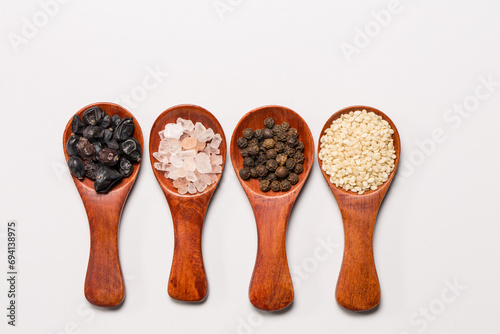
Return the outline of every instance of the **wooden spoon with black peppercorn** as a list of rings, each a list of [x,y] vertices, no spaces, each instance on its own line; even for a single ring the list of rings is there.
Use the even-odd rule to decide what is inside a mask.
[[[290,214],[296,199],[300,192],[308,176],[313,163],[314,151],[313,137],[307,124],[299,115],[290,109],[280,106],[265,106],[253,110],[248,113],[240,120],[233,133],[230,147],[232,164],[239,180],[252,206],[256,221],[258,233],[258,245],[257,256],[249,290],[249,299],[256,308],[267,311],[276,311],[284,309],[292,303],[294,298],[294,292],[286,255],[286,231]],[[240,171],[244,166],[244,159],[241,154],[237,141],[242,136],[245,129],[263,129],[264,121],[272,117],[277,125],[287,121],[291,127],[298,130],[299,140],[303,142],[304,150],[303,172],[298,176],[298,182],[287,191],[276,192],[272,191],[262,191],[258,179],[249,179],[244,175],[245,180],[240,176]]]
[[[118,247],[118,231],[121,213],[127,197],[137,177],[140,166],[140,161],[133,164],[134,169],[130,176],[122,179],[107,193],[97,193],[94,187],[94,182],[87,177],[81,180],[72,175],[74,182],[81,197],[88,216],[91,240],[90,253],[84,289],[86,298],[91,304],[102,307],[115,307],[123,301],[125,294],[124,283],[119,260]],[[81,118],[85,110],[95,106],[99,107],[110,116],[117,115],[121,118],[132,118],[132,114],[121,106],[111,103],[96,103],[80,109],[76,114]],[[63,137],[64,153],[67,161],[70,156],[67,150],[66,144],[72,133],[72,120],[70,120],[65,129]],[[133,118],[135,128],[132,136],[136,138],[139,144],[143,147],[143,137],[141,129],[137,121]]]
[[[194,122],[201,122],[206,128],[210,128],[223,138],[219,148],[223,160],[222,167],[223,172],[226,156],[226,139],[222,127],[213,114],[203,108],[195,105],[177,105],[166,110],[157,118],[152,127],[150,137],[149,150],[152,169],[169,205],[173,221],[175,241],[173,258],[170,276],[168,284],[168,293],[172,299],[190,302],[199,302],[205,300],[207,293],[207,282],[202,253],[202,230],[206,212],[211,199],[220,181],[222,173],[218,174],[217,181],[208,186],[204,191],[193,194],[188,193],[181,195],[173,185],[173,181],[164,176],[165,172],[158,171],[154,166],[155,159],[152,154],[158,151],[160,142],[159,132],[164,130],[166,124],[176,122],[179,117]]]
[[[396,153],[395,168],[389,175],[388,180],[375,190],[370,190],[361,195],[343,189],[330,182],[330,177],[322,168],[322,160],[318,159],[321,170],[337,201],[343,219],[345,242],[344,255],[336,289],[336,300],[343,308],[353,311],[367,311],[379,305],[381,295],[380,286],[376,270],[373,253],[373,232],[378,211],[384,197],[395,175],[399,162],[401,145],[398,131],[390,118],[377,109],[365,106],[352,106],[339,111],[329,118],[321,132],[318,147],[318,154],[321,148],[321,138],[334,121],[343,114],[347,114],[352,111],[363,110],[377,114],[389,123],[394,132],[392,136]]]

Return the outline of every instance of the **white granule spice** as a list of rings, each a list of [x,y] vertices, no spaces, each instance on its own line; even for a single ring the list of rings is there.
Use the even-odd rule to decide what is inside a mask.
[[[362,111],[358,110],[341,116],[334,121],[321,138],[319,157],[322,162],[322,168],[330,177],[330,182],[336,186],[355,193],[362,194],[369,190],[375,190],[381,185],[388,180],[390,173],[394,170],[396,157],[392,135],[395,132],[391,128],[389,123],[373,112]]]

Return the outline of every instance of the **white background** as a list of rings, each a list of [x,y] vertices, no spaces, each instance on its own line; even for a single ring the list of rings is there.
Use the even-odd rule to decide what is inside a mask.
[[[1,333],[20,333],[272,333],[473,333],[495,332],[500,325],[500,231],[498,215],[498,130],[500,98],[499,1],[401,1],[387,26],[374,25],[373,11],[387,10],[389,1],[218,1],[232,9],[218,13],[212,0],[182,1],[72,1],[60,5],[46,22],[39,1],[3,1],[0,6],[0,92],[1,96],[0,229],[1,268],[6,268],[5,234],[7,220],[16,219],[19,225],[19,268],[18,327],[12,328],[6,324],[6,280],[0,282]],[[138,118],[148,144],[149,130],[157,116],[167,108],[180,103],[199,104],[217,116],[229,139],[238,120],[251,109],[271,103],[289,107],[305,117],[317,143],[323,123],[338,109],[360,103],[378,108],[390,116],[400,131],[403,151],[399,173],[382,206],[375,230],[374,249],[383,298],[377,311],[362,315],[344,311],[335,303],[334,290],[342,258],[343,230],[337,205],[316,163],[290,218],[287,243],[289,264],[305,272],[301,279],[294,271],[295,301],[289,311],[271,315],[255,310],[246,295],[256,253],[256,230],[253,213],[228,159],[222,182],[213,199],[205,221],[203,249],[210,290],[205,304],[187,305],[169,299],[166,289],[173,249],[173,229],[169,209],[146,158],[123,213],[119,238],[121,261],[126,281],[127,297],[121,309],[103,310],[91,307],[84,298],[83,287],[89,248],[88,218],[65,165],[62,147],[62,131],[73,113],[89,103],[118,100]],[[169,73],[142,96],[137,95],[149,68]],[[358,29],[371,28],[369,41],[357,40],[358,52],[348,59],[341,50],[343,43],[354,44]],[[320,259],[313,256],[321,238],[337,244],[331,254]],[[490,76],[496,84],[481,101],[474,97],[475,88]],[[447,110],[465,102],[472,111],[462,116]],[[441,129],[445,139],[429,144],[435,129]],[[457,282],[463,288],[454,295],[445,282]],[[10,41],[15,35],[26,39],[15,47]],[[135,94],[136,99],[126,103],[121,96]],[[22,37],[33,22],[40,26]],[[428,308],[428,319],[421,315]],[[427,143],[423,150],[417,143]]]

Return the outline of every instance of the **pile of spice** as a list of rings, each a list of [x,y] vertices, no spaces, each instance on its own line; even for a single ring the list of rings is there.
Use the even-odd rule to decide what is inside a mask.
[[[373,112],[362,111],[358,110],[342,115],[334,121],[321,138],[319,157],[322,162],[322,168],[330,177],[330,182],[336,186],[362,195],[369,190],[375,190],[381,185],[388,180],[389,174],[394,170],[396,157],[392,135],[394,132],[389,123]]]
[[[222,168],[223,158],[218,147],[222,144],[222,138],[220,134],[216,134],[211,128],[206,128],[202,123],[198,122],[195,124],[190,120],[178,118],[176,123],[170,123],[166,124],[165,129],[159,132],[161,139],[158,152],[153,153],[154,158],[160,162],[154,162],[154,166],[157,170],[165,172],[165,176],[173,181],[173,186],[178,190],[179,194],[184,194],[188,193],[193,194],[204,191],[210,185],[218,180],[218,174],[222,173]]]
[[[134,169],[133,163],[140,162],[142,155],[142,147],[136,138],[132,137],[135,129],[133,118],[127,118],[121,119],[119,115],[111,116],[95,105],[85,110],[81,118],[75,114],[72,120],[72,133],[66,144],[66,150],[69,155],[68,166],[72,174],[81,181],[85,177],[94,180],[94,189],[99,193],[107,193],[123,178],[129,177]]]
[[[244,180],[252,178],[259,179],[261,191],[266,192],[272,189],[274,192],[285,191],[289,191],[293,185],[297,184],[299,180],[299,174],[303,172],[303,163],[305,158],[303,153],[304,145],[299,139],[299,135],[297,129],[291,128],[289,123],[284,122],[278,126],[273,118],[267,118],[264,122],[264,128],[255,130],[250,128],[244,130],[241,137],[237,139],[237,145],[241,150],[241,154],[243,157],[243,167],[239,172],[240,177]]]

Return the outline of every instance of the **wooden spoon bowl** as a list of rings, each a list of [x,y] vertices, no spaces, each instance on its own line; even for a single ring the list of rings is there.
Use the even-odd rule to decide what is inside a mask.
[[[312,166],[314,157],[314,144],[311,132],[305,121],[296,113],[290,109],[279,106],[265,106],[253,110],[248,113],[240,120],[233,133],[230,146],[232,164],[239,180],[248,197],[254,212],[258,231],[258,248],[256,261],[249,290],[249,299],[256,308],[268,311],[277,311],[285,308],[292,303],[294,296],[293,287],[286,256],[286,231],[289,217],[294,204],[308,176]],[[238,138],[242,136],[243,130],[247,128],[258,129],[264,128],[264,120],[269,117],[273,117],[277,125],[285,121],[298,130],[299,138],[304,144],[304,150],[305,160],[303,164],[304,170],[299,176],[299,182],[287,192],[261,192],[258,179],[243,180],[239,175],[239,171],[243,166],[243,158],[236,143]]]
[[[337,201],[342,216],[345,235],[345,246],[342,264],[336,288],[336,300],[343,308],[353,311],[366,311],[377,306],[380,301],[381,293],[373,255],[373,234],[377,213],[384,197],[395,175],[399,164],[401,145],[398,131],[391,119],[377,109],[365,106],[353,106],[340,110],[327,120],[321,132],[318,145],[318,161],[322,172]],[[319,158],[319,152],[321,148],[321,138],[334,121],[342,115],[357,110],[364,110],[377,114],[389,123],[394,132],[392,136],[396,153],[395,168],[390,174],[387,181],[375,190],[370,190],[361,195],[348,191],[336,186],[330,182],[330,176],[326,174],[322,167],[322,162]]]
[[[74,182],[81,197],[88,216],[91,239],[89,262],[85,282],[85,296],[91,304],[102,307],[115,307],[123,301],[125,294],[124,284],[118,254],[118,229],[122,210],[127,197],[137,177],[141,162],[134,164],[134,170],[131,176],[123,179],[107,194],[97,193],[94,189],[94,181],[87,178],[80,180],[72,176]],[[123,118],[134,117],[131,113],[122,107],[112,103],[94,103],[83,108],[76,113],[81,118],[85,110],[96,105],[111,116],[116,114]],[[70,157],[66,149],[66,143],[72,132],[72,119],[69,120],[63,135],[63,147],[66,160]],[[143,137],[141,129],[134,116],[135,129],[133,135],[143,147]]]
[[[175,123],[179,117],[185,119],[190,120],[194,123],[201,122],[207,129],[211,128],[215,133],[219,133],[223,139],[219,148],[220,154],[223,158],[222,169],[224,169],[227,151],[226,146],[226,139],[222,127],[214,115],[205,109],[195,105],[179,105],[170,108],[163,112],[156,120],[151,129],[149,150],[152,169],[169,205],[173,220],[175,241],[172,266],[168,286],[168,294],[173,298],[180,301],[195,302],[203,301],[207,295],[207,280],[203,260],[201,243],[203,223],[207,209],[213,194],[219,184],[222,174],[218,174],[218,180],[210,185],[202,193],[180,195],[173,185],[173,181],[164,176],[165,172],[159,171],[154,168],[155,159],[152,154],[158,151],[160,142],[159,132],[163,130],[167,123]]]

